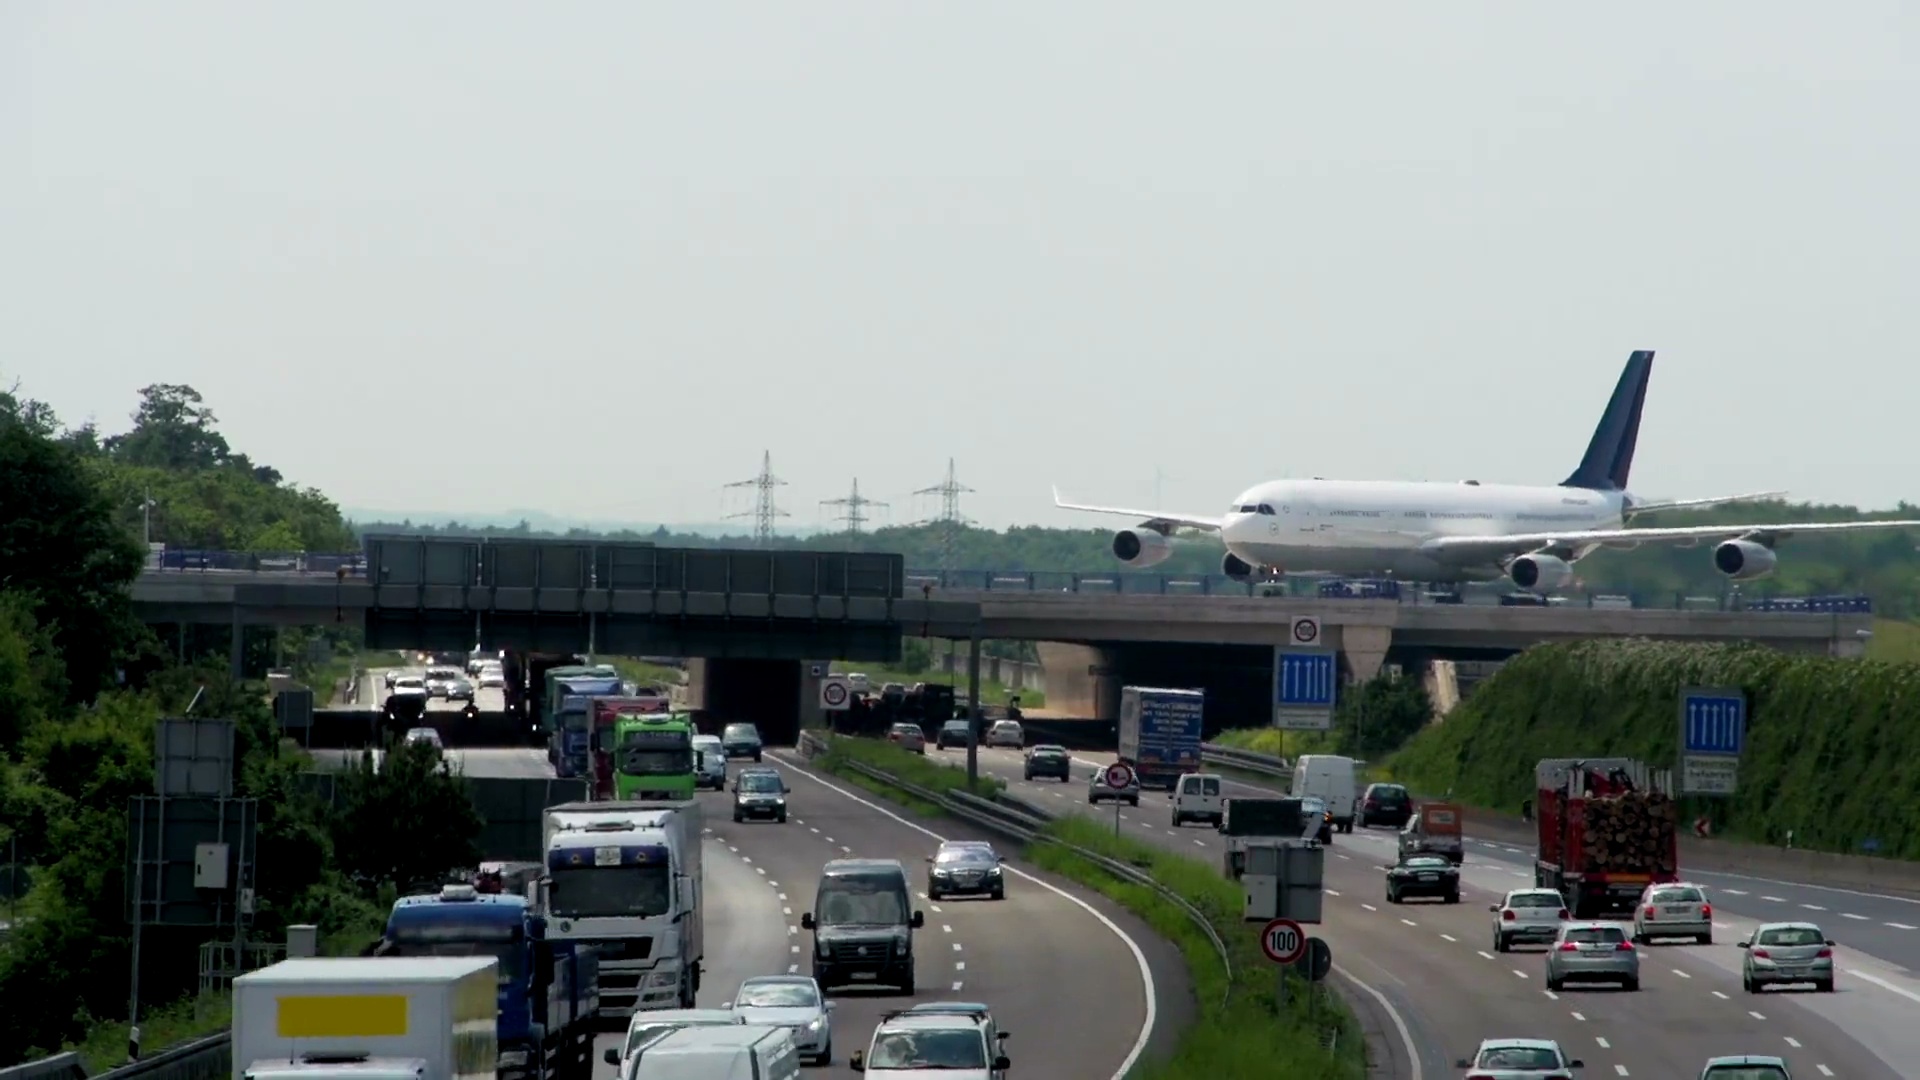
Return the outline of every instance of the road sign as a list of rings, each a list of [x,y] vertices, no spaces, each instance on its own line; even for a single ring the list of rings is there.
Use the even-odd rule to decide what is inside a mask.
[[[1107,767],[1103,774],[1103,779],[1107,787],[1118,789],[1124,789],[1132,786],[1135,780],[1134,770],[1129,766],[1123,763],[1116,763]]]
[[[1315,616],[1296,616],[1291,620],[1290,629],[1291,643],[1296,646],[1314,647],[1320,645],[1321,627],[1320,619]]]
[[[822,710],[833,711],[842,711],[849,708],[850,694],[850,685],[846,675],[828,675],[822,679],[819,688],[819,705]]]
[[[1284,965],[1294,964],[1306,954],[1308,938],[1299,923],[1283,918],[1269,921],[1261,930],[1261,946],[1266,957],[1275,964]]]
[[[1283,649],[1276,651],[1275,664],[1274,705],[1286,708],[1332,708],[1335,699],[1337,676],[1336,656],[1332,650]]]
[[[1300,958],[1293,963],[1296,973],[1310,982],[1318,982],[1324,980],[1331,971],[1332,963],[1332,955],[1330,947],[1324,940],[1315,937],[1307,939],[1305,949]]]
[[[1692,687],[1683,689],[1680,696],[1679,721],[1680,764],[1679,793],[1685,795],[1732,795],[1737,791],[1739,759],[1744,749],[1747,720],[1747,704],[1744,692],[1737,688]]]

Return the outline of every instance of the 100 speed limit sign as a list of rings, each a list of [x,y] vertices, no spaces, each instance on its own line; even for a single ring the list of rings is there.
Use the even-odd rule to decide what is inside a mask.
[[[1275,919],[1268,922],[1261,931],[1261,944],[1263,952],[1268,959],[1277,965],[1289,965],[1298,961],[1307,951],[1307,936],[1299,923],[1289,919]]]

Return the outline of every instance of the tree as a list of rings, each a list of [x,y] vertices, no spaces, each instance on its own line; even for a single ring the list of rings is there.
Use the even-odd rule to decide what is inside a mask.
[[[185,384],[154,383],[141,389],[141,403],[133,415],[134,427],[126,433],[105,440],[107,451],[126,464],[181,470],[206,470],[227,464],[232,452],[226,440],[215,429],[216,418],[195,389]]]
[[[401,889],[438,886],[450,871],[478,864],[481,856],[476,840],[483,823],[474,807],[463,778],[448,772],[440,751],[428,743],[393,743],[376,766],[371,752],[340,775],[340,808],[333,832],[335,854],[341,869],[357,882],[369,886],[388,881]]]

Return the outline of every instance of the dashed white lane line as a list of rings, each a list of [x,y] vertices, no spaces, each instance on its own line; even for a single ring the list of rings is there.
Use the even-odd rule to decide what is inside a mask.
[[[1802,903],[1800,906],[1804,909],[1814,911],[1827,911],[1825,907],[1818,905]]]
[[[766,874],[766,870],[762,867],[755,866],[756,872],[763,876]]]
[[[1610,1049],[1610,1042],[1604,1037],[1596,1036],[1595,1039],[1598,1046],[1603,1049]]]
[[[966,965],[964,961],[956,961],[954,965],[955,971],[961,971],[965,970]]]
[[[1379,910],[1375,906],[1363,902],[1360,906],[1367,911],[1373,911],[1377,912]]]
[[[1585,1022],[1587,1019],[1583,1013],[1576,1011],[1569,1013],[1577,1021]]]
[[[1816,1064],[1816,1068],[1823,1076],[1832,1077],[1836,1074],[1830,1068],[1823,1064]]]
[[[1783,903],[1787,902],[1785,898],[1769,895],[1761,895],[1759,899],[1770,902]]]
[[[1616,1063],[1614,1066],[1617,1075],[1622,1076],[1629,1076],[1630,1074],[1626,1066]]]
[[[1892,928],[1904,930],[1913,930],[1917,927],[1897,922],[1887,922],[1883,924]]]
[[[1519,978],[1525,980],[1530,977],[1524,972],[1518,969],[1511,969],[1513,974],[1514,974]]]
[[[1410,927],[1417,927],[1418,923],[1413,920],[1402,917],[1399,921],[1403,924]]]
[[[956,942],[951,946],[956,953],[962,951],[962,947],[961,943]]]
[[[1718,990],[1711,991],[1712,995],[1722,1000],[1730,1000],[1727,994]]]
[[[1496,958],[1492,954],[1480,949],[1477,954],[1483,958],[1491,961]]]
[[[1784,1036],[1784,1041],[1791,1047],[1796,1048],[1801,1048],[1801,1043],[1796,1039],[1790,1036]]]
[[[798,964],[789,964],[788,974],[796,974],[798,971]]]
[[[1451,943],[1457,943],[1458,939],[1449,934],[1442,933],[1438,936]]]
[[[943,932],[951,934],[953,930],[950,924],[943,924],[942,927]]]
[[[1342,895],[1340,892],[1330,889],[1323,889],[1326,895],[1332,896],[1338,898]]]
[[[1753,1010],[1748,1010],[1748,1014],[1756,1020],[1764,1022],[1766,1018],[1764,1015],[1757,1011]]]
[[[1842,917],[1858,921],[1870,921],[1868,917],[1852,913],[1842,913]]]
[[[1693,978],[1690,974],[1680,969],[1674,968],[1675,969],[1670,969],[1675,976],[1684,979],[1689,979]]]

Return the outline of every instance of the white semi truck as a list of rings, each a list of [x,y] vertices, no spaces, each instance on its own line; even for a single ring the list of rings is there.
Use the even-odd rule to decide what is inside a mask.
[[[702,825],[699,804],[693,800],[580,802],[551,807],[546,812],[543,842],[546,869],[535,887],[537,907],[546,914],[548,937],[594,946],[599,957],[599,996],[601,1016],[624,1021],[637,1011],[694,1007],[704,956]]]
[[[498,959],[483,957],[293,958],[238,977],[233,984],[231,1080],[495,1080],[499,1065],[496,1024]]]

